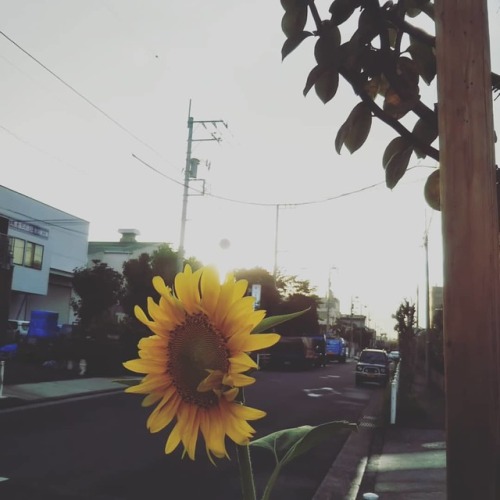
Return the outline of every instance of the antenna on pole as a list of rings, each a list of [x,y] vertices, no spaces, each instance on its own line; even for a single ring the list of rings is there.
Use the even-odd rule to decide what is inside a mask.
[[[227,129],[227,124],[222,120],[194,120],[191,114],[191,106],[192,102],[190,98],[189,102],[187,126],[188,130],[186,160],[184,174],[183,199],[182,204],[181,225],[177,267],[178,271],[182,271],[184,265],[185,253],[185,235],[187,216],[187,210],[189,191],[189,183],[191,179],[197,180],[197,168],[199,160],[192,159],[192,142],[215,141],[219,143],[222,139],[212,132],[208,138],[193,139],[193,128],[195,123],[201,123],[206,130],[207,128],[206,124],[210,124],[217,129],[217,123],[222,123]]]

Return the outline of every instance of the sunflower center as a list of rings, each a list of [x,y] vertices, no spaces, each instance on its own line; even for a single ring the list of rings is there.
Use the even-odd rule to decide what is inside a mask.
[[[205,408],[213,406],[218,402],[217,396],[213,391],[201,392],[197,390],[198,384],[208,376],[208,370],[219,370],[226,374],[229,367],[229,354],[224,336],[211,323],[205,314],[200,313],[188,315],[183,323],[179,325],[172,331],[168,346],[169,351],[168,362],[168,369],[174,384],[179,394],[185,402],[192,403]]]

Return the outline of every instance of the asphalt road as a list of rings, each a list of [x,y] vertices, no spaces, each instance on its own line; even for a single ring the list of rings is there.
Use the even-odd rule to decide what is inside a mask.
[[[241,498],[236,457],[232,448],[228,445],[232,461],[218,461],[216,468],[206,458],[204,450],[200,445],[195,462],[180,457],[180,452],[166,457],[163,452],[167,431],[152,436],[145,428],[145,420],[152,409],[141,408],[139,396],[119,393],[112,395],[103,395],[82,400],[64,401],[57,405],[33,407],[0,412],[0,478],[9,478],[0,482],[0,499],[5,500],[27,499],[108,500],[150,500],[154,499],[191,500],[236,500]],[[354,384],[354,362],[304,371],[282,370],[256,372],[257,383],[246,390],[247,404],[267,411],[268,417],[254,423],[259,437],[280,429],[308,424],[315,425],[334,420],[359,421],[371,396],[381,389],[371,386],[356,388]],[[297,459],[286,467],[276,485],[273,500],[310,500],[348,436],[346,431]],[[262,450],[254,450],[252,455],[258,498],[262,492],[272,467],[271,455]]]

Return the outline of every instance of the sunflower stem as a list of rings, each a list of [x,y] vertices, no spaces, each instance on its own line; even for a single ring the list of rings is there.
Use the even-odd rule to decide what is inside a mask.
[[[242,496],[243,500],[256,500],[256,494],[251,461],[249,445],[236,445],[242,491]]]

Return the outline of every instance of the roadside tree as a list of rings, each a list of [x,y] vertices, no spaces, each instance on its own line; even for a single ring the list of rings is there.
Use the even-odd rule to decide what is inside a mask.
[[[88,328],[93,324],[109,318],[111,308],[118,305],[122,296],[123,290],[123,278],[121,274],[102,262],[94,259],[92,267],[81,267],[74,270],[73,282],[73,288],[78,297],[72,300],[71,305],[78,319],[80,327],[84,329]]]

